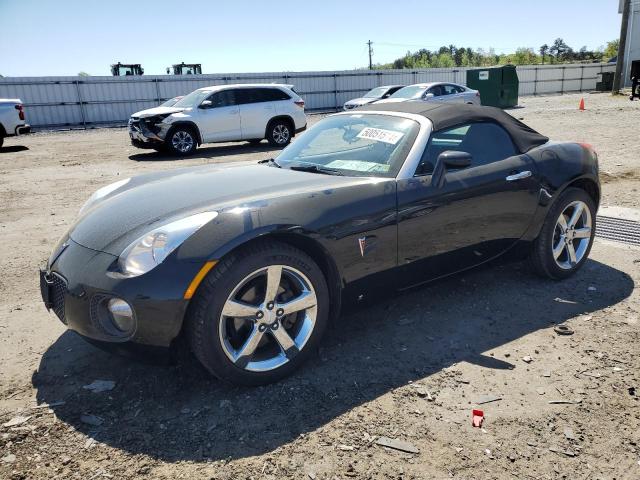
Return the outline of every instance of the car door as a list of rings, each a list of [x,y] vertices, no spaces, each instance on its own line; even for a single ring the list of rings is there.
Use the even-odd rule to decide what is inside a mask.
[[[408,286],[462,270],[484,262],[506,251],[521,238],[529,226],[537,207],[539,187],[531,158],[525,154],[518,154],[508,133],[499,125],[492,123],[474,123],[433,133],[414,176],[410,179],[398,179],[398,259],[401,275],[399,280],[402,285]],[[431,183],[439,154],[448,150],[467,151],[472,157],[471,165],[457,170],[451,168],[444,176],[444,183],[441,187]]]
[[[242,140],[264,138],[268,121],[276,115],[276,110],[271,92],[272,89],[266,88],[244,88],[238,90],[238,101],[240,109]]]
[[[453,102],[464,103],[464,97],[460,93],[459,89],[455,85],[449,84],[442,85],[444,95],[443,100]]]
[[[426,101],[441,101],[443,96],[443,91],[441,85],[436,85],[427,89],[423,95],[422,99]]]
[[[240,140],[241,136],[240,123],[240,114],[238,105],[236,104],[234,91],[232,89],[215,92],[205,99],[198,109],[198,124],[204,143],[211,142],[219,142]]]

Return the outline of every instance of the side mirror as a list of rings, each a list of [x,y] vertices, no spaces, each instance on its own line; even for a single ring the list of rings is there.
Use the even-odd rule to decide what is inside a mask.
[[[211,100],[204,100],[199,106],[199,108],[204,109],[210,108],[214,105],[213,104]]]
[[[445,175],[448,169],[456,168],[454,169],[465,168],[471,165],[472,157],[468,152],[448,150],[443,152],[438,156],[432,176],[432,180],[431,185],[441,189],[445,182]]]
[[[432,93],[426,93],[424,96],[425,99],[429,99],[434,98],[435,95]]]
[[[380,98],[385,99],[387,98],[390,97],[391,94],[390,93],[386,93]]]

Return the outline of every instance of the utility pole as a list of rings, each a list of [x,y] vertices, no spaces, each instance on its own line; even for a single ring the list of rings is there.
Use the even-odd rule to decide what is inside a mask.
[[[367,43],[368,47],[369,63],[369,69],[371,70],[373,69],[372,58],[373,52],[371,39]]]
[[[623,84],[622,79],[624,62],[624,58],[626,47],[626,42],[629,19],[629,13],[631,0],[624,0],[620,33],[619,45],[613,84],[612,93],[615,94],[619,93],[620,89]]]

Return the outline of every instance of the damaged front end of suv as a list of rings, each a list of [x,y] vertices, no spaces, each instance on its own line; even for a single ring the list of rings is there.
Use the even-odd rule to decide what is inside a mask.
[[[133,114],[130,118],[128,124],[129,133],[132,145],[139,148],[160,148],[164,143],[166,137],[173,123],[177,119],[176,117],[184,110],[180,108],[162,107],[158,107],[152,109],[146,110]]]

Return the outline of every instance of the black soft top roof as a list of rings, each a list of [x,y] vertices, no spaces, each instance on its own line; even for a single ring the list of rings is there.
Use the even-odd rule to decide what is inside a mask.
[[[466,104],[444,103],[436,103],[417,101],[408,101],[393,103],[376,103],[363,106],[355,110],[402,112],[421,115],[431,120],[435,131],[467,123],[492,122],[499,124],[509,133],[517,149],[522,153],[547,142],[549,138],[542,135],[499,108]]]

